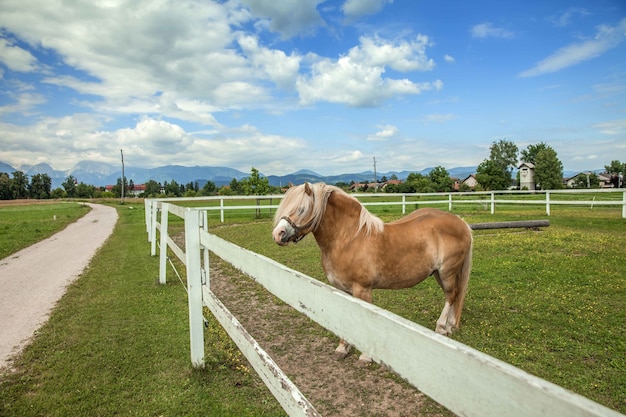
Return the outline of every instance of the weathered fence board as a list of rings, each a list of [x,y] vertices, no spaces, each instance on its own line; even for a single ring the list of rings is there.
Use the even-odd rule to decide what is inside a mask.
[[[548,227],[550,224],[549,220],[529,220],[527,221],[517,221],[495,222],[491,222],[470,224],[470,228],[473,230],[502,229],[500,228],[529,228]]]
[[[204,287],[203,292],[205,304],[224,328],[228,334],[238,347],[287,413],[291,416],[304,416],[311,417],[320,416],[313,406],[256,341],[230,312],[208,288]]]

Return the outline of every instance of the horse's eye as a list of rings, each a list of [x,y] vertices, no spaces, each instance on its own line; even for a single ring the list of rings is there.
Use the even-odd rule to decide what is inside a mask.
[[[304,207],[300,207],[297,211],[298,216],[302,216],[305,212],[305,208]]]

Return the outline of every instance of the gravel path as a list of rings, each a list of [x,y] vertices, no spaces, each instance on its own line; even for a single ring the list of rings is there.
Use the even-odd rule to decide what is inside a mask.
[[[10,365],[10,358],[17,353],[27,344],[34,333],[48,318],[50,312],[64,293],[67,286],[80,275],[87,266],[95,253],[112,233],[118,217],[116,208],[95,204],[87,204],[93,209],[77,221],[51,237],[0,260],[0,369]]]

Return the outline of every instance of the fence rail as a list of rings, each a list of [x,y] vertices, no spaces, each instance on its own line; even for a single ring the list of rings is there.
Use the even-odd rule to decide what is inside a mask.
[[[208,232],[208,208],[186,208],[174,204],[182,200],[146,200],[146,219],[149,239],[152,248],[156,248],[156,234],[160,231],[160,282],[166,283],[167,247],[185,264],[187,272],[191,361],[194,367],[204,367],[204,342],[203,307],[207,307],[215,316],[288,414],[292,416],[319,416],[313,406],[210,290],[208,250],[245,273],[287,304],[356,346],[375,360],[389,367],[418,389],[458,415],[473,416],[623,416],[617,412],[453,340],[445,337],[385,310],[352,297],[325,284],[263,256],[239,247]],[[183,218],[185,223],[185,250],[181,249],[168,235],[169,212]]]
[[[592,208],[601,206],[621,207],[621,217],[626,219],[626,189],[568,189],[563,190],[529,191],[509,190],[478,192],[426,193],[397,194],[393,193],[366,193],[352,194],[366,207],[389,206],[400,206],[402,215],[417,205],[447,205],[449,212],[455,207],[477,204],[489,209],[491,214],[495,214],[497,207],[503,205],[532,205],[545,207],[545,214],[550,216],[554,206],[582,206]],[[166,201],[172,203],[184,204],[190,202],[207,202],[212,204],[196,208],[205,210],[211,213],[219,212],[220,221],[225,223],[226,213],[245,210],[275,209],[279,206],[274,201],[280,202],[284,195],[268,195],[266,196],[214,196],[187,198],[155,199],[151,201]],[[182,206],[176,206],[179,211],[176,215],[182,218]],[[255,204],[240,204],[246,201],[255,201]]]

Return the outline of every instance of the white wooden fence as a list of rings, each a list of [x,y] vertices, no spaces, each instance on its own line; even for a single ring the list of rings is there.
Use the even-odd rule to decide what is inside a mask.
[[[626,189],[566,189],[562,190],[530,191],[511,190],[476,192],[420,193],[405,194],[387,193],[374,193],[352,194],[359,199],[368,201],[361,202],[366,206],[401,206],[401,213],[406,215],[407,209],[419,205],[447,205],[450,212],[456,206],[479,205],[485,209],[489,208],[491,214],[495,214],[497,206],[506,205],[532,205],[545,207],[546,215],[550,216],[553,206],[579,206],[592,208],[603,206],[621,207],[621,217],[626,219]],[[155,201],[167,201],[171,203],[189,201],[205,201],[212,206],[203,207],[211,213],[219,213],[220,222],[224,222],[226,213],[244,210],[273,209],[278,206],[272,202],[278,202],[284,197],[281,195],[270,195],[266,196],[224,196],[157,199]],[[226,203],[234,201],[238,202],[250,200],[257,203],[241,205],[229,205]],[[152,213],[146,212],[146,225],[148,225],[148,215]],[[383,201],[372,201],[379,199]]]
[[[207,229],[207,210],[181,207],[164,200],[146,200],[146,216],[149,238],[152,248],[156,248],[156,234],[160,230],[160,282],[166,282],[165,268],[167,247],[186,265],[189,307],[191,362],[194,367],[204,367],[203,306],[208,307],[230,336],[285,410],[291,416],[319,416],[313,406],[210,290],[208,250],[248,275],[286,303],[352,344],[378,362],[386,365],[418,389],[458,415],[487,417],[514,416],[624,416],[617,412],[453,340],[443,336],[385,310],[352,297],[323,283],[265,257],[237,246],[209,233]],[[168,235],[168,212],[185,219],[185,250],[181,249]]]

